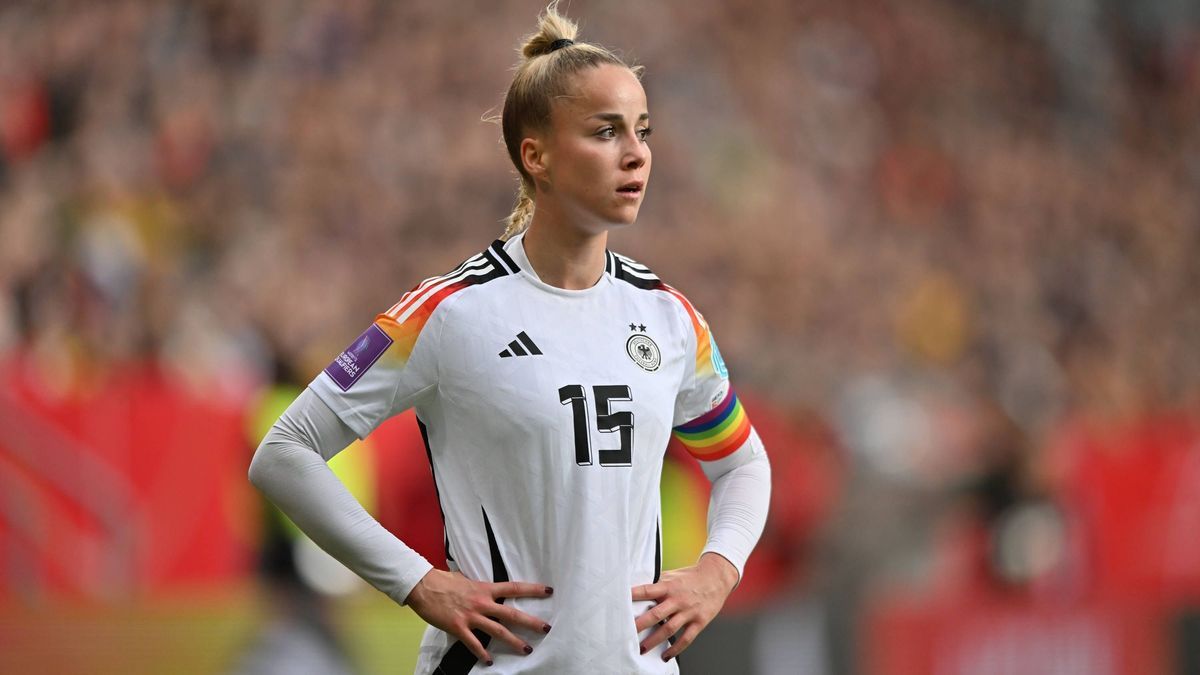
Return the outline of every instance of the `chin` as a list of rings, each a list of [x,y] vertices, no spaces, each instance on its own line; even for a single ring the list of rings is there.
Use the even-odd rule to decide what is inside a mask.
[[[613,229],[618,229],[633,225],[636,221],[640,212],[640,204],[636,205],[626,205],[622,208],[596,209],[580,209],[574,213],[574,227],[591,234],[598,234]]]
[[[603,218],[599,218],[586,224],[578,226],[584,231],[590,234],[599,234],[613,230],[622,229],[633,224],[633,220]]]
[[[612,228],[619,228],[633,225],[637,220],[640,210],[640,204],[639,208],[635,208],[630,210],[623,210],[613,214],[609,219],[608,227]]]
[[[634,224],[637,218],[637,212],[630,214],[598,214],[577,225],[581,229],[592,234],[597,234],[611,230],[624,228]]]

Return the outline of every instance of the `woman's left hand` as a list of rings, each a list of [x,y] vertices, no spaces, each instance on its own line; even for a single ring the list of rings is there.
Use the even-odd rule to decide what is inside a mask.
[[[659,628],[641,643],[640,648],[643,654],[683,630],[682,635],[663,653],[663,660],[667,661],[684,651],[719,612],[738,580],[736,568],[722,556],[711,552],[703,554],[695,566],[663,572],[658,583],[642,585],[633,588],[632,595],[634,601],[652,600],[658,603],[636,619],[637,634],[659,623]]]

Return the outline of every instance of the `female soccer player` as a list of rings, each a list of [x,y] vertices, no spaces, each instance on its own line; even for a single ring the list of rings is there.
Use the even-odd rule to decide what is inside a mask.
[[[587,673],[678,673],[675,658],[716,615],[736,583],[765,522],[770,486],[767,456],[734,392],[707,324],[687,299],[644,266],[606,249],[608,229],[634,223],[645,192],[651,165],[649,113],[639,73],[606,49],[575,40],[577,27],[550,6],[527,41],[501,115],[504,140],[520,176],[519,198],[503,238],[446,275],[425,280],[384,313],[301,394],[262,441],[250,468],[250,480],[316,542],[377,588],[430,623],[419,654],[419,673],[466,673],[479,664],[503,672]],[[324,463],[386,419],[415,406],[442,506],[449,571],[438,570],[370,518]],[[671,429],[700,462],[713,484],[707,544],[695,566],[660,573],[659,481]]]

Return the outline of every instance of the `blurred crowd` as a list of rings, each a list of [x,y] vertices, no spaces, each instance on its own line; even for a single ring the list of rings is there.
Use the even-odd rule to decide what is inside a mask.
[[[865,0],[831,3],[621,0],[564,7],[583,22],[583,38],[616,47],[647,69],[655,168],[639,224],[613,235],[610,246],[647,264],[705,311],[740,387],[755,391],[840,457],[841,501],[827,523],[802,541],[813,575],[798,592],[827,598],[828,624],[850,635],[863,589],[883,576],[917,580],[947,571],[936,542],[981,525],[994,539],[979,550],[996,585],[1027,584],[1070,562],[1076,448],[1127,434],[1156,419],[1200,417],[1200,11],[1190,2]],[[88,388],[122,363],[149,360],[208,396],[247,398],[285,370],[305,381],[410,286],[476,253],[500,233],[517,187],[495,123],[519,37],[531,30],[540,2],[522,0],[456,5],[429,0],[177,1],[61,1],[0,5],[0,349],[37,363],[49,393]],[[1079,572],[1049,593],[1079,593]]]

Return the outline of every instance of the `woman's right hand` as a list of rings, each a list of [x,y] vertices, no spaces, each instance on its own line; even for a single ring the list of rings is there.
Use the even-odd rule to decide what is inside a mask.
[[[551,627],[543,620],[502,604],[504,598],[531,597],[540,598],[549,597],[554,590],[546,585],[518,582],[489,583],[470,580],[460,573],[433,569],[422,578],[409,594],[406,603],[426,622],[457,638],[482,661],[490,666],[493,662],[491,656],[471,630],[478,629],[506,642],[519,654],[532,654],[532,646],[512,633],[504,624],[523,627],[533,631],[548,633]]]

